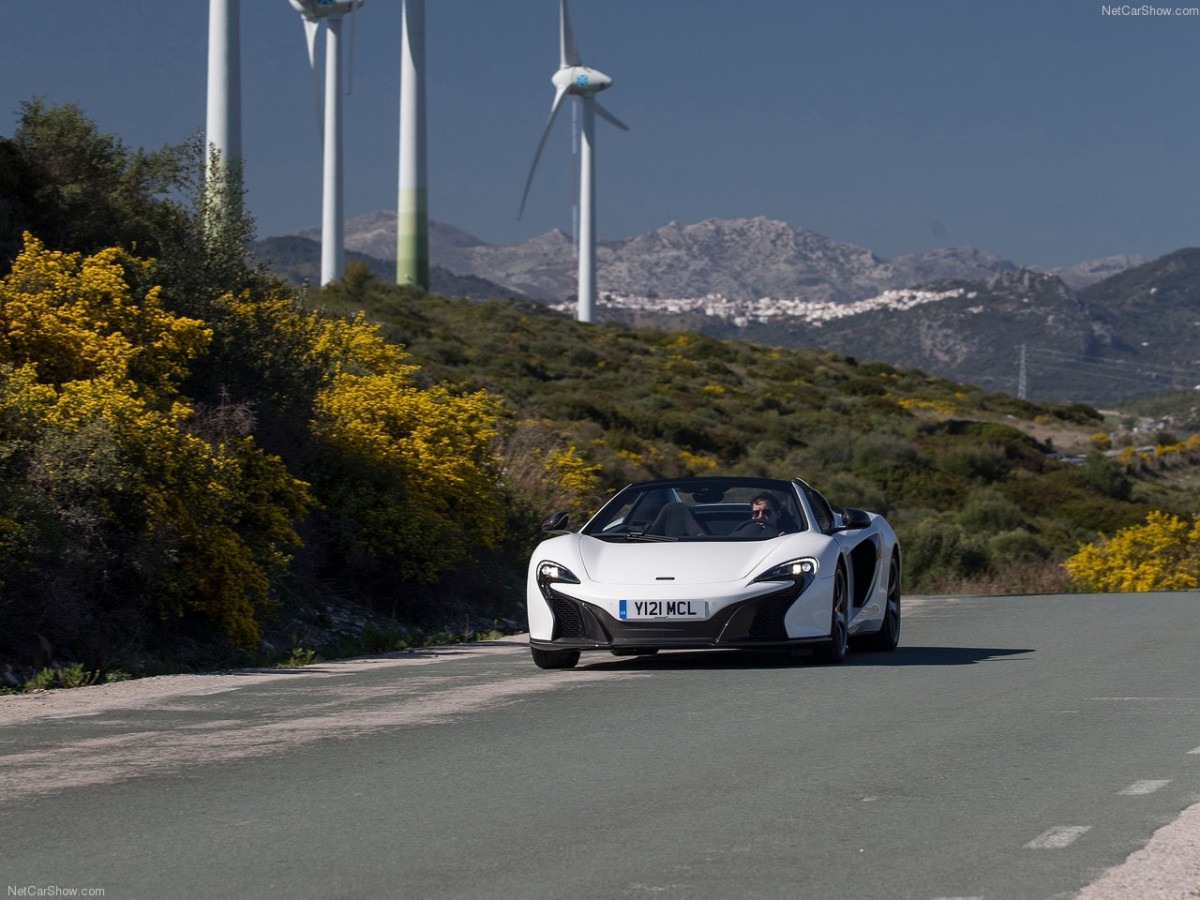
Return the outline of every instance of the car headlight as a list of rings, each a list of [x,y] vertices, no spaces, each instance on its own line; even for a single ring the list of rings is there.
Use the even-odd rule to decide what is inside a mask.
[[[776,566],[755,578],[753,582],[782,581],[806,582],[815,576],[819,567],[818,561],[813,558],[798,558]]]
[[[551,561],[543,561],[538,564],[536,571],[536,581],[544,593],[550,583],[560,583],[579,584],[580,580],[573,572],[561,564]]]

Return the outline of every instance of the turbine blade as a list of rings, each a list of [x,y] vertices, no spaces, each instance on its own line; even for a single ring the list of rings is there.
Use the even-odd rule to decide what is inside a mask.
[[[524,189],[518,213],[518,220],[522,217],[524,208],[537,165],[556,117],[567,94],[564,87],[557,92],[546,126],[534,156]]]
[[[560,68],[581,66],[582,64],[571,28],[567,6],[567,0],[560,0]]]
[[[347,78],[347,95],[351,95],[353,90],[353,82],[355,53],[358,10],[361,4],[356,2],[351,8],[351,27],[348,57]]]
[[[305,31],[308,57],[310,64],[310,68],[315,70],[316,66],[316,50],[317,34],[321,23],[317,20],[302,17],[302,23]]]
[[[629,130],[628,126],[615,117],[615,116],[601,105],[598,101],[594,101],[594,107],[596,112],[603,118],[620,129],[625,131]]]
[[[322,81],[317,67],[316,48],[320,25],[318,21],[304,17],[302,20],[305,31],[310,68],[313,74],[314,92],[314,98],[319,139],[323,142],[324,128],[324,118],[322,94]]]

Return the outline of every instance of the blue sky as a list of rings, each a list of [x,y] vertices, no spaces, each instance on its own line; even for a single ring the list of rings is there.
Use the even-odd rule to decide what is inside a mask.
[[[1105,3],[1077,0],[925,0],[916,2],[769,0],[572,0],[571,11],[582,59],[615,79],[601,101],[632,128],[626,134],[598,121],[598,229],[601,239],[628,237],[668,223],[764,215],[890,256],[968,244],[1024,264],[1048,267],[1119,253],[1157,255],[1200,243],[1199,16],[1105,15]],[[549,79],[557,65],[557,0],[427,0],[430,215],[493,243],[516,243],[556,227],[570,231],[573,183],[568,114],[560,116],[541,163],[523,219],[515,219],[521,190],[553,97]],[[8,4],[0,45],[0,135],[12,135],[20,102],[38,95],[53,103],[78,103],[100,127],[136,147],[180,143],[204,127],[208,4],[202,0],[40,0]],[[286,0],[242,0],[244,137],[249,201],[261,237],[284,234],[320,223],[320,155],[301,21]],[[367,0],[358,18],[352,94],[345,100],[347,216],[395,207],[400,0]]]

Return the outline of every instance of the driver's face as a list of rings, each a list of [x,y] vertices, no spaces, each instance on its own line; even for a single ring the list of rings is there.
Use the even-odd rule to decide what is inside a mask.
[[[765,501],[758,501],[752,505],[751,519],[756,521],[769,522],[775,517],[776,511],[772,505]]]

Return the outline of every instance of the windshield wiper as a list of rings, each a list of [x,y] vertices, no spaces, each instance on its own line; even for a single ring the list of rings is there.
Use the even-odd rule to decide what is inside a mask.
[[[627,541],[666,542],[673,542],[679,539],[675,537],[641,532],[629,532],[624,536]]]

